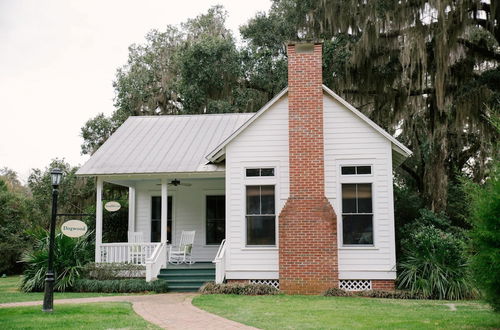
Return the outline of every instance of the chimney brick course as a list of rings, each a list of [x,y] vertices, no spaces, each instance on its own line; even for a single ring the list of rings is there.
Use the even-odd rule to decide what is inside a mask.
[[[292,294],[318,294],[331,287],[338,287],[338,261],[336,215],[331,205],[325,196],[324,157],[322,66],[322,45],[318,43],[313,45],[295,44],[288,44],[288,79],[290,195],[279,217],[279,260],[280,290]]]

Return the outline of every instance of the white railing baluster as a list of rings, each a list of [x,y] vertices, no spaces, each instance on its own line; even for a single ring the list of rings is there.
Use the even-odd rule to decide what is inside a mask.
[[[218,284],[224,283],[223,282],[225,278],[225,257],[226,245],[226,241],[227,240],[223,239],[217,253],[215,258],[213,261],[216,267],[215,282]]]
[[[101,261],[103,263],[120,263],[129,262],[135,264],[145,265],[148,258],[150,258],[156,248],[158,247],[160,243],[104,243],[98,248],[100,249]]]
[[[149,282],[157,277],[161,269],[167,267],[167,243],[161,243],[152,250],[153,247],[154,246],[148,246],[147,249],[152,252],[150,257],[145,259],[146,269],[146,281]]]

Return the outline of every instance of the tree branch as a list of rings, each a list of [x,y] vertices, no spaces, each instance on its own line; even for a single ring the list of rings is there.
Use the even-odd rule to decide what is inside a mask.
[[[460,38],[457,40],[459,44],[461,44],[466,47],[470,50],[480,55],[489,59],[499,61],[500,63],[500,54],[483,47],[477,45],[469,41],[462,38]]]

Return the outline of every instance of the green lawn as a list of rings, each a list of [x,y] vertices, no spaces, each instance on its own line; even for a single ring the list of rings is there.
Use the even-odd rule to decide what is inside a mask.
[[[11,276],[6,278],[0,278],[0,303],[18,302],[27,301],[32,301],[43,300],[43,292],[26,293],[19,291],[18,285],[20,280],[20,276]],[[53,295],[55,299],[73,298],[78,298],[93,297],[104,296],[123,295],[125,294],[102,293],[79,293],[67,292],[61,293],[57,292]]]
[[[365,298],[355,297],[290,296],[283,295],[269,296],[204,295],[200,295],[193,300],[194,305],[205,310],[232,320],[263,329],[349,329],[353,328],[370,329],[465,329],[483,329],[500,328],[500,314],[496,314],[485,304],[475,301],[427,301]],[[455,311],[445,304],[454,304]]]
[[[157,327],[147,322],[135,313],[129,303],[97,303],[93,304],[79,304],[57,305],[53,313],[45,313],[41,311],[41,306],[4,308],[0,308],[0,329],[120,329],[160,329]]]

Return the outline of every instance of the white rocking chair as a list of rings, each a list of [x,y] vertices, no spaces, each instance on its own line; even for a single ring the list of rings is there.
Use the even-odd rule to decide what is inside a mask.
[[[146,255],[145,250],[144,252],[140,243],[144,243],[144,236],[142,232],[132,232],[128,231],[128,243],[139,243],[129,246],[128,257],[128,262],[132,264],[145,264]]]
[[[181,236],[178,247],[175,250],[172,245],[170,246],[169,257],[169,263],[176,264],[186,263],[187,264],[194,264],[192,257],[192,252],[194,241],[195,231],[182,231]]]

